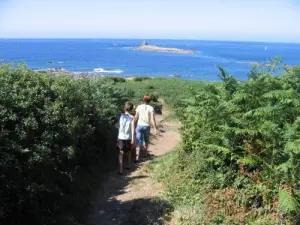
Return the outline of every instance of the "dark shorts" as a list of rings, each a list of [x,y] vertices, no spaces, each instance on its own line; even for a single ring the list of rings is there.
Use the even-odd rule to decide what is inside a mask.
[[[117,146],[119,150],[124,152],[128,152],[132,150],[132,147],[131,140],[122,140],[118,139],[117,144]]]

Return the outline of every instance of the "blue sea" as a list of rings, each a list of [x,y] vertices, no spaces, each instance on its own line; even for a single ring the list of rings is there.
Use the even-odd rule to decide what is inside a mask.
[[[179,40],[147,40],[147,43],[164,47],[171,47],[198,51],[193,55],[188,55],[169,53],[137,51],[127,48],[139,45],[144,40],[132,39],[0,39],[0,55],[1,63],[19,62],[27,64],[29,68],[36,70],[40,69],[55,68],[62,68],[71,72],[87,72],[102,76],[110,75],[127,76],[137,76],[168,77],[175,74],[180,76],[180,79],[186,79],[212,81],[218,80],[218,70],[215,66],[218,64],[223,67],[231,74],[242,80],[246,80],[252,63],[257,62],[263,62],[276,56],[281,56],[285,64],[294,65],[300,64],[300,44],[284,43],[267,43],[245,42],[215,41]]]

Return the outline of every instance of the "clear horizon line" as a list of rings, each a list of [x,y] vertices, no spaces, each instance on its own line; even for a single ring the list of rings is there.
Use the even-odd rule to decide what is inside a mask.
[[[250,40],[230,39],[207,39],[187,38],[162,38],[164,37],[158,38],[152,38],[131,37],[125,38],[127,37],[1,37],[0,35],[0,40],[39,40],[43,39],[48,40],[68,40],[66,39],[73,40],[94,40],[110,40],[114,39],[119,40],[164,40],[193,41],[211,41],[232,42],[242,42],[263,43],[279,43],[296,44],[300,44],[300,41],[289,41],[269,40],[270,41],[264,40]]]

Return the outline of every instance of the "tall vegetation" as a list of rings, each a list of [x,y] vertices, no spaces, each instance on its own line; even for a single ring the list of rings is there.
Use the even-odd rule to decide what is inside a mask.
[[[279,224],[298,224],[300,212],[300,67],[290,68],[285,74],[278,76],[270,75],[277,64],[273,63],[266,67],[257,67],[250,72],[248,82],[242,82],[227,74],[225,70],[220,67],[220,77],[223,81],[221,86],[208,85],[194,97],[184,102],[177,112],[182,124],[182,148],[177,159],[177,163],[171,163],[172,167],[176,164],[175,173],[184,174],[190,185],[189,190],[193,189],[190,194],[178,194],[179,182],[177,188],[169,189],[169,194],[174,201],[183,195],[194,204],[200,201],[204,204],[203,213],[203,223],[216,224]],[[195,197],[198,193],[202,193],[201,198]]]
[[[137,77],[136,77],[131,80],[125,81],[127,82],[122,82],[116,83],[115,87],[127,93],[131,93],[131,96],[133,96],[133,100],[135,104],[139,104],[141,101],[144,94],[148,94],[152,95],[154,100],[151,104],[156,108],[160,108],[162,104],[158,102],[158,98],[162,100],[169,105],[177,106],[183,98],[188,98],[193,96],[207,83],[202,81],[192,81],[172,79],[162,78]]]
[[[75,80],[72,76],[65,75],[56,77],[50,74],[42,74],[36,73],[22,66],[20,67],[0,66],[0,163],[0,221],[7,224],[76,224],[76,220],[72,219],[75,214],[70,211],[80,204],[88,204],[88,202],[78,202],[74,199],[75,193],[79,193],[75,185],[78,178],[78,172],[87,169],[92,164],[101,162],[101,156],[113,146],[109,140],[115,140],[115,131],[113,125],[121,106],[127,98],[122,92],[115,90],[99,79],[88,79],[84,78]],[[83,183],[88,181],[82,180]]]

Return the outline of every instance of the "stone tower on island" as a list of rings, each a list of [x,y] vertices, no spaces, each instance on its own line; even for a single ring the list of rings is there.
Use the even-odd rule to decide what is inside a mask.
[[[141,44],[141,46],[147,46],[148,44],[146,40],[144,40]]]

